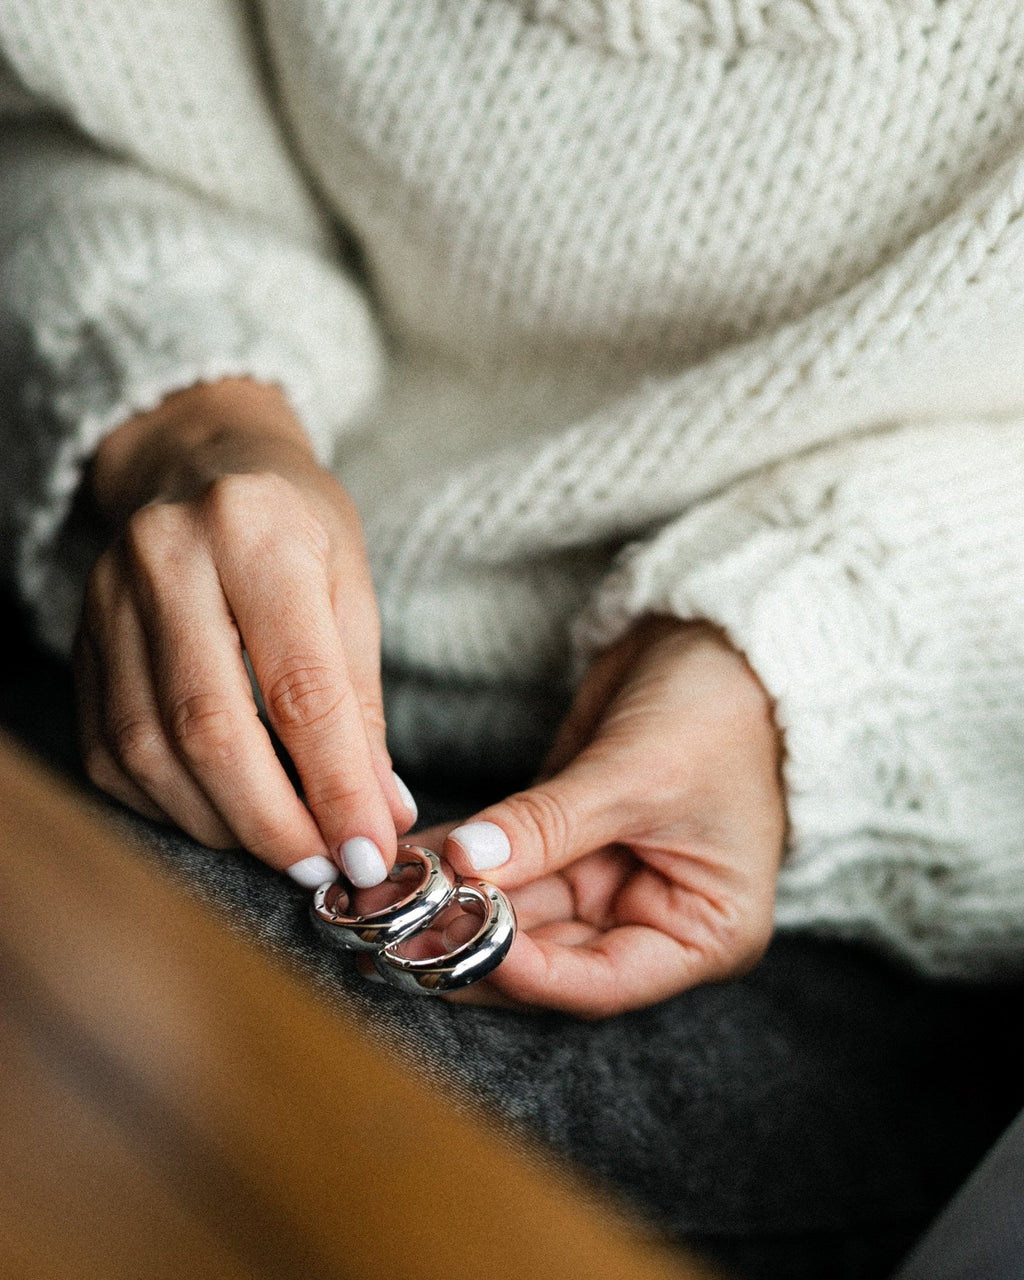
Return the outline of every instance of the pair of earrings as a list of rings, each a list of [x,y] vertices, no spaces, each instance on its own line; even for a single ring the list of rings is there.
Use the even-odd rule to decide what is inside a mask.
[[[390,985],[419,994],[439,995],[464,988],[488,976],[503,961],[515,936],[516,922],[513,906],[500,888],[481,880],[468,881],[458,876],[434,852],[413,844],[402,844],[388,881],[397,885],[417,872],[419,881],[410,892],[378,909],[357,915],[353,910],[353,891],[340,880],[317,888],[311,910],[313,922],[322,937],[341,948],[366,954],[378,976]],[[450,908],[461,908],[466,915],[478,917],[478,927],[469,939],[436,955],[433,947],[418,948],[428,953],[417,956],[402,953],[410,941],[435,931]]]

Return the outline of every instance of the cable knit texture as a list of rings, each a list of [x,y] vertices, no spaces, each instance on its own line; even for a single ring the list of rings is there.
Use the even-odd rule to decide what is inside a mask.
[[[67,524],[83,464],[104,431],[174,388],[232,371],[281,382],[362,510],[381,604],[396,753],[525,764],[538,749],[540,709],[556,710],[585,660],[649,609],[716,620],[748,656],[775,700],[785,739],[791,843],[779,882],[778,922],[867,939],[937,974],[1020,972],[1024,952],[1024,6],[999,0],[291,0],[177,2],[95,0],[7,0],[1,11],[0,365],[5,421],[4,519],[14,524],[16,572],[52,644],[69,645],[86,561]],[[365,288],[343,270],[338,229],[360,247]]]

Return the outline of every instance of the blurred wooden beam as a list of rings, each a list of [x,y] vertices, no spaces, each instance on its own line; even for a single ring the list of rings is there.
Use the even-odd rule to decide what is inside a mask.
[[[698,1280],[709,1273],[653,1239],[619,1211],[448,1103],[375,1046],[356,1022],[334,1014],[258,949],[247,945],[124,842],[82,798],[0,738],[0,1168],[0,1272],[28,1280],[153,1280],[157,1277],[381,1278],[389,1280]]]

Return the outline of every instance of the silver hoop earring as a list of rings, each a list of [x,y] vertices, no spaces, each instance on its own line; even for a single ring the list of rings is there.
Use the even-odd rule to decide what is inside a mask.
[[[496,969],[510,949],[516,930],[516,920],[513,905],[499,888],[483,881],[459,882],[450,901],[476,909],[481,914],[481,925],[474,936],[450,952],[430,958],[412,959],[401,956],[396,949],[399,944],[391,944],[373,953],[372,963],[380,977],[393,986],[422,995],[437,995],[462,989],[481,980]]]
[[[388,878],[396,883],[411,869],[418,867],[423,875],[422,882],[409,894],[381,910],[359,915],[351,913],[351,892],[340,881],[320,886],[315,893],[312,908],[312,918],[321,935],[336,945],[348,950],[375,951],[397,944],[423,929],[452,901],[456,892],[456,884],[440,858],[430,850],[411,844],[399,845],[399,857]]]

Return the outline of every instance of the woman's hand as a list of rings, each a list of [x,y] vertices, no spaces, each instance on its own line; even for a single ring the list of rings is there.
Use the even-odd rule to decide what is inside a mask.
[[[489,981],[454,998],[550,1007],[585,1017],[601,1017],[660,1001],[695,985],[743,972],[759,960],[771,936],[775,879],[782,853],[785,819],[780,774],[780,745],[767,695],[742,656],[712,626],[648,618],[598,660],[584,681],[539,782],[459,826],[422,833],[416,840],[439,847],[462,874],[478,874],[511,892],[521,927],[511,952]]]
[[[392,772],[386,747],[379,672],[379,622],[357,514],[334,478],[317,465],[300,426],[277,389],[238,378],[181,392],[112,433],[98,450],[92,479],[97,499],[119,533],[93,570],[75,653],[82,747],[92,781],[146,816],[178,824],[199,841],[218,848],[240,845],[308,886],[336,877],[338,865],[359,885],[379,882],[395,858],[396,836],[416,819],[410,796]],[[244,655],[248,655],[270,721],[301,779],[302,802],[258,717]]]

